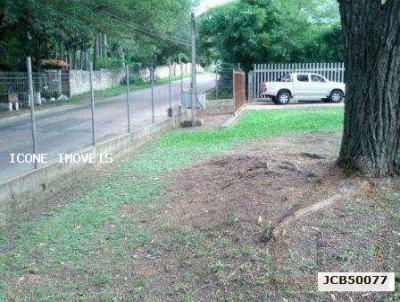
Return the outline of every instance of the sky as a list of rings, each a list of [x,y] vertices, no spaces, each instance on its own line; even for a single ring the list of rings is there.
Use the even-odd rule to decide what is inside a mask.
[[[200,3],[200,4],[196,10],[196,15],[199,15],[203,13],[209,9],[213,7],[217,6],[230,2],[234,1],[232,0],[201,0]]]

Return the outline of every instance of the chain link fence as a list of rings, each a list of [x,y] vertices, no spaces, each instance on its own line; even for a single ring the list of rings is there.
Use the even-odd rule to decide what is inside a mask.
[[[0,72],[0,103],[2,107],[0,114],[0,183],[27,171],[41,166],[35,159],[32,163],[27,157],[36,154],[45,154],[48,161],[59,158],[63,154],[70,153],[94,145],[99,142],[129,132],[140,131],[141,127],[168,119],[171,115],[171,108],[181,105],[188,94],[190,95],[190,64],[171,63],[171,65],[163,68],[145,69],[138,65],[132,66],[112,74],[103,71],[83,72],[55,70],[31,73],[31,80],[28,72]],[[200,95],[214,87],[214,78],[203,74],[198,81],[198,91]],[[112,83],[109,88],[103,88],[108,84]],[[80,94],[75,95],[74,90]]]
[[[233,99],[233,72],[237,66],[237,64],[219,62],[216,67],[217,79],[218,79],[215,92],[215,99]]]

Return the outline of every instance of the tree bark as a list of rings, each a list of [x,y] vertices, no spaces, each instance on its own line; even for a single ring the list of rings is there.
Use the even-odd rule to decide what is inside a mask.
[[[122,68],[124,68],[126,63],[125,60],[125,54],[123,48],[119,45],[117,48],[117,52],[118,56],[120,59]]]
[[[89,70],[89,65],[90,61],[89,56],[89,51],[87,50],[85,50],[84,54],[85,62],[84,66],[85,70]]]
[[[65,37],[64,33],[60,28],[59,33],[59,55],[58,59],[65,61],[66,60],[65,53]]]
[[[107,39],[107,35],[105,34],[103,34],[103,48],[104,50],[103,57],[106,57],[107,55],[107,50],[108,46]]]
[[[74,47],[74,49],[72,49],[71,54],[71,58],[70,69],[77,69],[77,51]]]
[[[94,40],[93,47],[93,70],[96,70],[97,68],[98,52],[98,42],[97,35]]]
[[[346,96],[343,139],[338,163],[340,166],[351,171],[358,171],[371,176],[381,177],[391,175],[400,174],[400,0],[339,0],[341,17],[346,49],[346,70],[345,74],[346,84]]]

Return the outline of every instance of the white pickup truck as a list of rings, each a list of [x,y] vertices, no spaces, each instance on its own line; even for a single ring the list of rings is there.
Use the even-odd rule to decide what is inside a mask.
[[[288,104],[292,98],[299,100],[324,100],[336,103],[343,101],[345,94],[345,83],[333,82],[318,74],[306,73],[291,73],[288,77],[284,78],[279,82],[263,82],[260,86],[260,97],[270,97],[276,104]]]

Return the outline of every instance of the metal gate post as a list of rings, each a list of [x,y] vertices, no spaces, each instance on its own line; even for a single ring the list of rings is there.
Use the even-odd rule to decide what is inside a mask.
[[[253,99],[252,93],[253,89],[253,84],[254,86],[253,79],[253,75],[254,75],[253,71],[250,71],[248,74],[248,79],[247,96],[247,102],[251,102]]]

